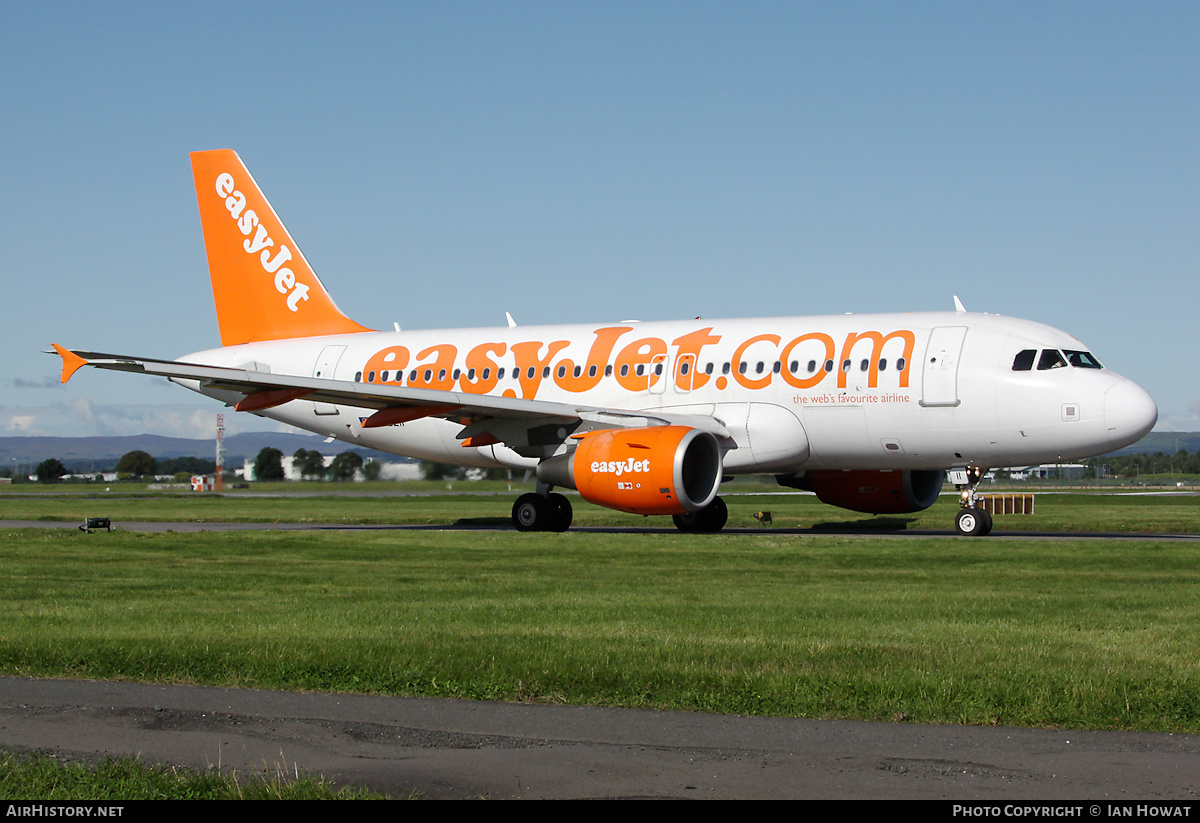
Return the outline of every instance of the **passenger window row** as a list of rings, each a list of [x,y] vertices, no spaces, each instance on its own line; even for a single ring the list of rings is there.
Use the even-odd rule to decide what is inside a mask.
[[[393,372],[385,370],[377,374],[372,370],[365,375],[365,383],[381,382],[386,383],[394,376],[395,382],[401,382],[405,379],[402,371]],[[827,360],[821,365],[815,359],[807,362],[807,373],[815,373],[820,366],[826,373],[834,371],[835,364],[833,360]],[[905,358],[901,357],[894,362],[895,371],[903,371],[907,365]],[[754,367],[755,374],[764,374],[767,364],[759,360]],[[846,358],[841,365],[841,372],[851,372],[853,362]],[[861,371],[869,371],[871,361],[863,358],[858,366]],[[663,373],[663,363],[653,363],[653,372],[657,377]],[[878,371],[888,370],[888,360],[882,357],[878,362]],[[790,364],[790,371],[794,374],[800,371],[800,362],[793,360]],[[689,363],[685,361],[680,364],[680,374],[685,375],[689,372]],[[743,360],[738,367],[739,374],[747,373],[749,364]],[[781,372],[783,364],[777,360],[770,369],[777,374]],[[416,382],[419,370],[412,370],[407,377],[410,382]],[[704,374],[711,375],[714,370],[714,364],[710,362],[705,365]],[[423,380],[428,383],[432,378],[432,370],[424,369]],[[505,379],[507,369],[499,367],[496,375],[498,379]],[[731,370],[731,363],[725,362],[722,367],[722,373],[728,375]],[[636,373],[640,376],[645,374],[645,364],[637,364]],[[481,372],[483,380],[489,380],[491,370],[486,368]],[[621,377],[628,376],[629,365],[621,365]],[[605,368],[605,377],[612,376],[613,366],[608,364]],[[591,365],[588,371],[589,377],[595,377],[597,366]],[[438,374],[439,382],[446,379],[446,369],[441,369]],[[361,371],[354,376],[354,382],[363,382],[364,376]],[[452,378],[456,382],[460,377],[460,369],[453,369]],[[565,377],[565,366],[559,366],[557,373],[559,378]],[[519,379],[519,370],[514,368],[511,372],[511,379]],[[543,379],[550,376],[550,366],[543,368]],[[574,375],[577,379],[581,374],[581,366],[575,366]],[[534,378],[535,369],[531,366],[528,370],[528,379]],[[474,381],[475,369],[469,369],[468,380]],[[1014,370],[1021,370],[1018,366],[1014,364]]]

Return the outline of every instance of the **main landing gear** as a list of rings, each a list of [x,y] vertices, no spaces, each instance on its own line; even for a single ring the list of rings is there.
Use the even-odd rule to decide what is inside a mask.
[[[987,469],[979,468],[967,468],[968,484],[962,491],[960,497],[960,504],[961,508],[956,517],[955,524],[957,531],[964,536],[986,536],[992,530],[993,522],[992,515],[985,509],[979,507],[979,496],[977,490],[979,484]]]
[[[719,532],[726,524],[728,517],[727,507],[721,497],[715,497],[711,503],[699,511],[673,515],[673,521],[677,529],[682,532],[709,533]]]
[[[512,522],[517,530],[525,532],[539,531],[564,532],[569,529],[573,518],[573,510],[569,499],[561,494],[548,491],[550,487],[539,484],[539,492],[524,494],[517,498],[512,509]],[[697,533],[717,533],[726,525],[728,514],[726,505],[720,497],[716,497],[709,505],[699,511],[673,516],[674,525],[682,532]]]
[[[547,487],[546,493],[527,493],[520,496],[513,505],[512,518],[515,528],[520,531],[544,531],[563,532],[570,528],[573,517],[573,511],[570,501],[563,494],[550,492]]]

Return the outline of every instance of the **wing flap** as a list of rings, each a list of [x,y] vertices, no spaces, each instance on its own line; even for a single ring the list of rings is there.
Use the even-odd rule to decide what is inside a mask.
[[[55,344],[53,352],[62,357],[64,384],[82,365],[198,382],[201,387],[236,392],[246,396],[236,407],[240,410],[260,410],[297,399],[374,410],[375,426],[390,425],[421,417],[440,417],[464,424],[463,440],[478,446],[486,433],[508,444],[527,444],[532,431],[563,431],[560,440],[564,441],[570,433],[581,430],[667,425],[684,425],[708,431],[723,439],[730,434],[720,421],[705,415],[662,413],[657,410],[629,410],[546,401],[271,373],[244,369],[66,349]]]

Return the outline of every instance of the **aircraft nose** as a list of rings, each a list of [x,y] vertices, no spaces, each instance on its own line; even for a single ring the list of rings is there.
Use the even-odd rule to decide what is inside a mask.
[[[1107,429],[1107,435],[1114,449],[1132,444],[1148,433],[1157,421],[1157,406],[1148,393],[1131,381],[1124,379],[1107,390],[1104,400],[1104,416]]]

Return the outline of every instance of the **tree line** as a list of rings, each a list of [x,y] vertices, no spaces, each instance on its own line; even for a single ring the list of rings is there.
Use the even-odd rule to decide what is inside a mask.
[[[183,457],[158,459],[143,450],[134,450],[123,455],[117,462],[114,470],[121,480],[139,480],[169,475],[179,482],[186,482],[192,475],[213,475],[216,470],[215,460],[192,457]],[[293,463],[303,479],[353,480],[359,473],[367,480],[378,479],[381,467],[375,461],[365,462],[359,454],[349,451],[338,454],[327,467],[324,456],[319,451],[300,448],[293,454]],[[285,476],[282,463],[283,453],[278,448],[266,447],[260,451],[254,462],[256,478],[260,480],[284,480]],[[72,473],[59,458],[48,458],[38,463],[34,473],[40,483],[58,483]],[[25,476],[12,467],[4,467],[0,472],[0,476],[23,482]]]
[[[1200,475],[1200,451],[1193,453],[1181,449],[1173,454],[1161,452],[1102,456],[1082,461],[1101,476],[1134,482],[1141,477],[1169,475]],[[121,480],[168,475],[183,483],[193,475],[210,475],[216,472],[215,460],[194,457],[156,458],[141,449],[124,454],[117,462],[115,470]],[[327,467],[321,452],[300,448],[292,455],[293,465],[303,480],[352,480],[360,474],[367,480],[378,479],[381,467],[377,462],[365,460],[358,454],[349,450],[336,455]],[[266,481],[281,481],[285,479],[282,450],[271,447],[261,449],[254,462],[256,479]],[[459,480],[466,478],[466,468],[422,461],[421,472],[426,480]],[[41,483],[57,483],[72,472],[57,458],[49,458],[38,463],[35,473]],[[3,467],[0,476],[22,481],[23,476],[10,467]],[[487,479],[503,479],[508,474],[503,468],[486,471]]]
[[[194,457],[165,458],[160,460],[141,450],[134,450],[123,455],[117,462],[115,468],[104,468],[99,471],[115,471],[120,479],[133,479],[169,475],[177,479],[197,474],[212,474],[215,470],[215,461]],[[48,458],[38,463],[34,473],[40,483],[57,483],[73,473],[59,458]],[[20,480],[24,477],[7,467],[0,475]]]
[[[1101,469],[1106,476],[1129,480],[1152,475],[1200,475],[1200,451],[1191,454],[1184,448],[1172,454],[1161,452],[1102,456],[1085,460],[1083,464]]]
[[[365,462],[359,453],[348,451],[340,453],[326,467],[324,456],[319,451],[300,448],[292,456],[293,466],[302,479],[330,479],[336,481],[354,480],[360,473],[367,480],[378,479],[381,467],[376,461]],[[259,453],[254,463],[255,479],[261,481],[281,481],[286,479],[283,463],[283,451],[273,447],[264,447]]]

